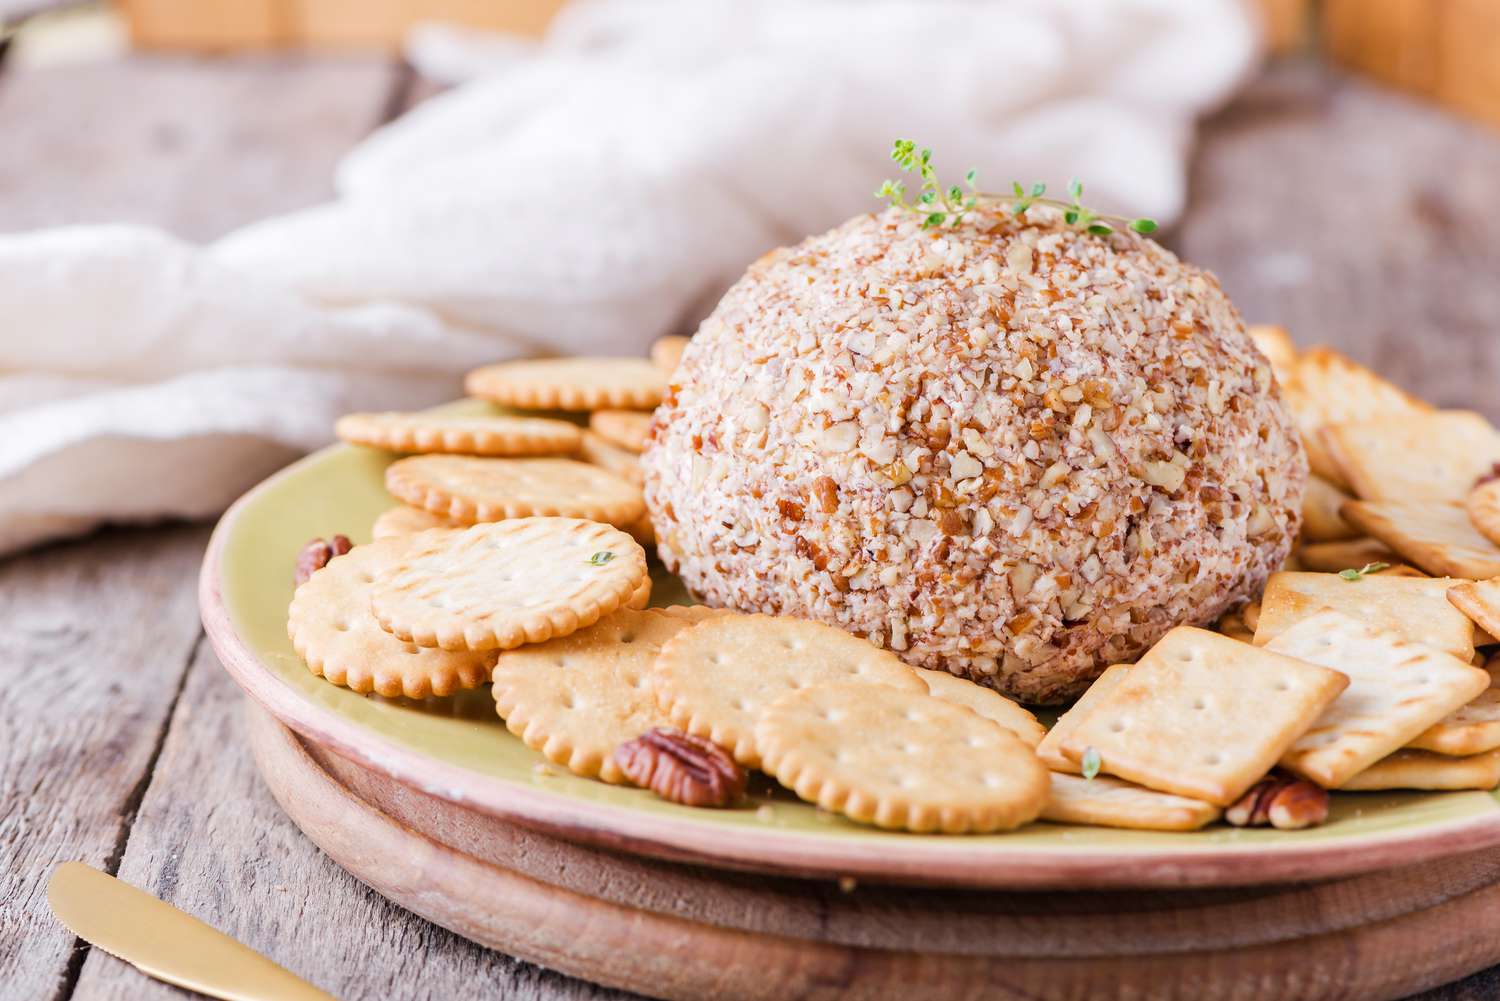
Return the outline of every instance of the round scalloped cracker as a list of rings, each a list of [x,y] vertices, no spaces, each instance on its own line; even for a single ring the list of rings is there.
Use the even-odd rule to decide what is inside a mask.
[[[1010,731],[966,707],[928,695],[877,684],[845,681],[815,685],[784,695],[764,710],[754,730],[764,770],[803,799],[866,824],[915,832],[982,833],[1014,828],[1037,818],[1049,799],[1051,777],[1032,749]]]
[[[388,491],[402,501],[454,521],[471,524],[534,516],[578,518],[618,524],[631,524],[645,513],[641,489],[589,464],[560,458],[503,459],[445,455],[419,455],[396,461],[386,468],[385,481]]]
[[[744,765],[758,768],[760,758],[753,735],[761,711],[782,694],[815,684],[854,679],[868,683],[881,683],[925,695],[928,689],[914,671],[895,656],[836,628],[800,619],[727,613],[709,617],[669,642],[656,662],[654,676],[658,702],[675,727],[719,743]]]
[[[1032,748],[1037,747],[1048,732],[1031,713],[1016,703],[992,690],[946,672],[918,668],[915,673],[927,684],[930,695],[948,702],[967,707],[1007,729]]]
[[[644,450],[652,416],[645,412],[622,410],[600,410],[590,414],[589,428],[607,441],[616,446],[638,454]]]
[[[508,649],[565,635],[592,624],[632,600],[648,575],[644,551],[625,533],[606,524],[566,518],[526,518],[483,524],[435,537],[417,536],[423,541],[376,575],[370,598],[371,611],[384,629],[409,642],[451,650]]]
[[[667,335],[657,339],[650,348],[650,359],[660,370],[670,376],[679,366],[684,351],[692,339],[681,335]]]
[[[377,540],[406,536],[436,528],[463,528],[467,526],[449,520],[425,510],[403,504],[389,509],[377,517],[372,526],[372,537]]]
[[[706,605],[700,604],[696,605],[673,605],[658,609],[664,614],[686,619],[692,622],[699,622],[719,616],[739,614],[730,610],[717,608]]]
[[[649,607],[652,590],[652,581],[649,572],[629,598],[622,607],[629,610],[640,610]]]
[[[627,780],[612,757],[616,747],[668,722],[652,695],[651,667],[662,645],[693,622],[655,610],[620,611],[566,637],[501,653],[493,672],[495,705],[508,728],[533,749],[577,774],[617,784]]]
[[[1466,499],[1466,510],[1473,525],[1479,532],[1493,543],[1500,547],[1500,479],[1492,479],[1480,482],[1471,490]]]
[[[360,693],[374,692],[389,697],[423,698],[481,686],[488,678],[495,659],[494,654],[424,648],[399,639],[382,629],[370,610],[370,590],[375,574],[402,558],[417,541],[413,536],[356,545],[348,554],[333,559],[296,590],[288,612],[288,634],[294,648],[315,674]]]
[[[581,443],[581,431],[576,425],[566,421],[542,418],[498,415],[488,416],[469,416],[421,413],[381,412],[348,414],[340,418],[335,425],[336,434],[344,441],[390,451],[418,453],[447,453],[488,456],[527,456],[575,453]]]
[[[468,394],[506,405],[528,409],[595,410],[604,408],[650,410],[661,403],[667,388],[667,376],[649,360],[632,358],[572,357],[508,362],[479,368],[468,374],[465,385]]]
[[[638,455],[608,441],[601,436],[591,431],[584,431],[579,453],[579,457],[586,462],[599,467],[639,487],[644,484],[644,475],[641,469]]]

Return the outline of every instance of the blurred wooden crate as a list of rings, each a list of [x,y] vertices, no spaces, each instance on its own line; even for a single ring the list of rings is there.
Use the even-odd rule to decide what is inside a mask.
[[[565,0],[117,0],[129,24],[132,43],[141,48],[211,50],[279,46],[371,48],[396,47],[411,24],[425,20],[451,21],[493,30],[539,36]]]
[[[1396,86],[1433,99],[1487,122],[1500,125],[1500,0],[1323,0],[1322,27],[1324,45],[1330,59]]]
[[[1500,0],[1256,0],[1263,14],[1269,47],[1277,53],[1319,46],[1331,60],[1493,123],[1500,124]],[[444,20],[527,35],[540,35],[565,0],[117,0],[129,21],[133,42],[140,47],[209,50],[261,46],[396,47],[411,24],[423,20]]]

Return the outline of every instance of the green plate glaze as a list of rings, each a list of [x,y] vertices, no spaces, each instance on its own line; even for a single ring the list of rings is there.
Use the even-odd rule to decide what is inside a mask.
[[[578,778],[551,766],[511,735],[494,713],[488,689],[424,702],[359,695],[313,676],[292,650],[284,628],[295,556],[308,539],[341,532],[365,542],[374,517],[393,504],[381,485],[389,454],[339,445],[299,461],[247,494],[223,517],[210,544],[201,579],[201,604],[207,632],[227,669],[248,694],[303,737],[459,807],[517,820],[578,840],[651,855],[739,869],[949,885],[1028,887],[1239,885],[1294,879],[1328,878],[1418,862],[1500,844],[1500,802],[1489,793],[1336,794],[1329,823],[1307,831],[1241,830],[1218,825],[1196,833],[1140,832],[1039,823],[1001,836],[933,836],[883,832],[830,816],[763,782],[745,807],[722,811],[692,809],[661,801],[649,793]],[[679,582],[659,571],[653,601],[663,604],[686,600]]]

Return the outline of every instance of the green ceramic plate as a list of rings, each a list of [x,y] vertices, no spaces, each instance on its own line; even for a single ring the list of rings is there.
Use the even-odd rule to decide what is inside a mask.
[[[381,485],[388,454],[340,445],[320,452],[279,473],[239,500],[218,525],[202,570],[201,600],[205,626],[226,668],[250,695],[306,739],[459,806],[517,820],[580,840],[653,855],[744,869],[954,885],[1003,886],[1122,886],[1228,885],[1339,876],[1500,845],[1500,803],[1488,793],[1335,795],[1329,824],[1308,831],[1238,830],[1219,825],[1197,833],[1136,832],[1038,823],[1015,833],[986,836],[925,836],[883,832],[837,819],[763,784],[745,807],[724,811],[696,810],[664,802],[644,791],[615,787],[561,773],[511,735],[495,715],[488,690],[423,703],[355,694],[312,675],[291,650],[284,625],[295,555],[309,538],[343,532],[358,542],[367,540],[374,517],[393,504]],[[653,595],[659,604],[685,600],[679,581],[662,576]]]

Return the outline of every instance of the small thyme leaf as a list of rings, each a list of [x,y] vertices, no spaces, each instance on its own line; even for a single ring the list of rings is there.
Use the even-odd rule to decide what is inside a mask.
[[[1344,569],[1337,574],[1340,578],[1347,581],[1358,581],[1368,574],[1374,573],[1389,567],[1389,563],[1379,562],[1371,562],[1359,569]]]
[[[603,566],[615,558],[615,554],[611,551],[600,551],[591,555],[588,560],[588,563],[593,566]]]
[[[1085,750],[1080,763],[1082,776],[1087,780],[1093,780],[1098,774],[1102,765],[1102,760],[1097,748],[1090,746]]]
[[[1067,186],[1072,202],[1045,197],[1047,185],[1037,181],[1028,188],[1019,181],[1013,181],[1009,196],[977,190],[977,170],[971,169],[964,174],[964,181],[971,193],[966,197],[960,185],[942,186],[932,162],[932,149],[923,147],[919,150],[912,140],[896,139],[889,156],[903,171],[917,175],[921,182],[915,202],[907,201],[905,184],[899,180],[886,180],[875,192],[876,197],[888,200],[892,207],[905,209],[920,216],[922,227],[956,226],[981,203],[993,205],[1021,219],[1033,205],[1044,205],[1060,211],[1066,224],[1081,227],[1091,235],[1106,236],[1125,228],[1137,234],[1152,233],[1158,228],[1154,220],[1143,218],[1130,219],[1098,214],[1080,203],[1084,185],[1074,177]]]

